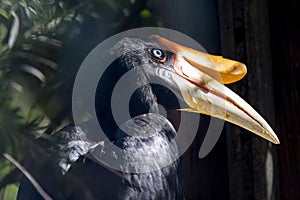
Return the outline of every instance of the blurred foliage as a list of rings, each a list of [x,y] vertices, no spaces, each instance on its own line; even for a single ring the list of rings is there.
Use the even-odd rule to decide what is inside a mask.
[[[52,134],[65,124],[72,122],[71,115],[71,95],[73,82],[77,70],[87,53],[96,45],[111,35],[132,28],[144,26],[157,26],[162,25],[155,13],[155,1],[148,2],[144,0],[113,0],[109,1],[103,0],[1,0],[0,5],[0,154],[0,199],[15,199],[18,186],[22,174],[10,164],[2,155],[6,151],[22,164],[25,163],[25,158],[30,156],[34,159],[38,152],[43,152],[44,144],[38,139],[44,134]]]

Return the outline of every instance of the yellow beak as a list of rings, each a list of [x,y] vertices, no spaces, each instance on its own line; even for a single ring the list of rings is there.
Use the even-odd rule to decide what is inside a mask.
[[[247,72],[246,66],[242,63],[218,56],[211,55],[183,46],[157,35],[154,35],[150,37],[155,40],[169,51],[173,53],[171,58],[176,72],[172,75],[174,80],[178,86],[185,102],[189,105],[189,108],[181,109],[185,111],[201,113],[216,117],[232,123],[244,128],[276,144],[279,144],[279,140],[275,133],[265,120],[244,100],[224,85],[225,84],[236,82],[245,76]]]

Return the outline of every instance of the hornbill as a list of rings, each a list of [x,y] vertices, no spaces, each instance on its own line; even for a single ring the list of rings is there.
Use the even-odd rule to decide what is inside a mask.
[[[181,45],[154,34],[148,42],[138,38],[129,37],[121,39],[108,53],[117,55],[117,59],[112,62],[99,81],[95,101],[98,121],[107,136],[109,143],[97,143],[86,138],[87,132],[84,127],[89,125],[84,124],[80,127],[76,126],[69,126],[54,134],[53,137],[59,137],[56,141],[60,147],[67,146],[60,155],[59,164],[66,174],[62,176],[43,179],[37,178],[48,194],[55,199],[184,199],[181,182],[180,163],[177,144],[173,141],[176,136],[176,121],[168,114],[164,117],[160,112],[160,104],[164,104],[166,110],[181,109],[177,112],[193,112],[200,113],[223,119],[242,127],[278,145],[279,140],[269,125],[254,109],[236,94],[223,85],[237,81],[244,77],[247,71],[244,64],[218,56],[210,55]],[[130,100],[129,111],[132,118],[124,122],[119,127],[114,120],[111,108],[111,99],[114,87],[120,78],[131,69],[139,77],[128,84],[137,84],[137,81],[142,82],[132,95]],[[21,183],[17,199],[37,199],[42,198],[26,178]],[[110,159],[117,160],[121,157],[124,161],[119,166],[119,170],[109,168],[87,152],[94,148],[100,148],[99,154]],[[177,90],[177,97],[168,89],[156,84],[150,84],[154,77]],[[117,155],[110,148],[111,143],[123,151]],[[180,107],[178,101],[183,101],[186,108]],[[52,172],[47,172],[46,176]]]

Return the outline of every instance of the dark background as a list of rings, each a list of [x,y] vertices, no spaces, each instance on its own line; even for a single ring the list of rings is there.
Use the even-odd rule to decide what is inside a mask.
[[[214,149],[205,158],[199,159],[198,152],[206,131],[204,126],[200,129],[197,137],[193,144],[183,156],[184,188],[187,199],[223,199],[244,200],[279,199],[300,200],[300,115],[299,96],[300,40],[300,2],[296,0],[191,0],[187,1],[171,0],[152,0],[147,1],[137,0],[129,2],[121,1],[52,1],[48,0],[32,7],[37,14],[28,16],[28,10],[17,1],[3,1],[0,8],[9,13],[14,9],[20,20],[20,28],[18,37],[13,48],[6,49],[13,29],[14,17],[1,15],[0,53],[0,147],[1,153],[7,152],[26,167],[26,158],[31,157],[37,161],[43,153],[43,146],[36,138],[42,133],[52,133],[60,127],[72,121],[71,116],[71,100],[72,84],[78,68],[88,52],[96,45],[111,35],[132,28],[147,26],[159,26],[176,30],[186,34],[200,43],[208,52],[244,62],[248,68],[248,74],[244,79],[237,83],[228,86],[250,103],[270,124],[282,143],[274,145],[235,126],[227,123],[220,139]],[[2,156],[0,166],[1,199],[13,199],[16,193],[21,174]],[[58,19],[61,15],[65,17],[59,25],[54,25],[54,29],[43,27],[53,19]],[[25,64],[40,71],[45,76],[46,82],[35,70],[25,74],[21,67]],[[68,19],[63,10],[72,11],[80,16],[82,20]],[[52,7],[58,6],[58,2],[65,2],[64,6],[50,13]],[[23,88],[22,92],[16,90],[16,85],[10,83],[19,83]],[[209,122],[209,118],[201,116],[202,121]],[[49,40],[32,36],[46,36]],[[34,1],[26,1],[29,5]],[[13,85],[12,89],[6,85]]]
[[[284,1],[232,0],[206,1],[163,1],[162,5],[161,14],[166,26],[180,31],[189,35],[199,41],[209,52],[218,54],[242,61],[248,66],[248,74],[244,80],[239,83],[229,86],[254,106],[271,124],[281,141],[281,145],[271,145],[264,141],[249,134],[245,131],[228,124],[217,146],[206,158],[199,160],[195,156],[201,141],[196,141],[183,158],[189,165],[185,165],[185,169],[189,175],[186,179],[188,193],[187,197],[193,199],[286,199],[300,199],[299,186],[300,182],[299,143],[300,132],[299,125],[300,119],[299,110],[299,82],[300,42],[299,1],[293,0]],[[272,168],[268,159],[273,161]]]

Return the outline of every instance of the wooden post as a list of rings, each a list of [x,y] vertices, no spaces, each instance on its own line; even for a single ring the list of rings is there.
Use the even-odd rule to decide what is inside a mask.
[[[246,63],[248,70],[248,74],[245,79],[238,83],[232,85],[232,88],[245,99],[274,127],[274,114],[271,54],[269,28],[268,9],[268,5],[266,0],[254,0],[250,1],[244,0],[219,0],[219,12],[222,54],[226,57],[232,58]],[[275,199],[275,180],[277,180],[276,172],[277,166],[273,166],[276,160],[276,156],[270,143],[243,130],[235,126],[227,124],[229,170],[230,190],[230,199],[237,200],[241,199],[246,200],[250,200]]]
[[[278,133],[281,143],[278,147],[278,162],[280,169],[279,178],[280,176],[280,199],[296,200],[300,199],[300,126],[300,86],[300,19],[300,14],[299,10],[300,4],[300,0],[291,0],[283,1],[275,0],[270,2],[271,30],[271,37],[272,46],[274,83],[275,93],[276,122]]]

